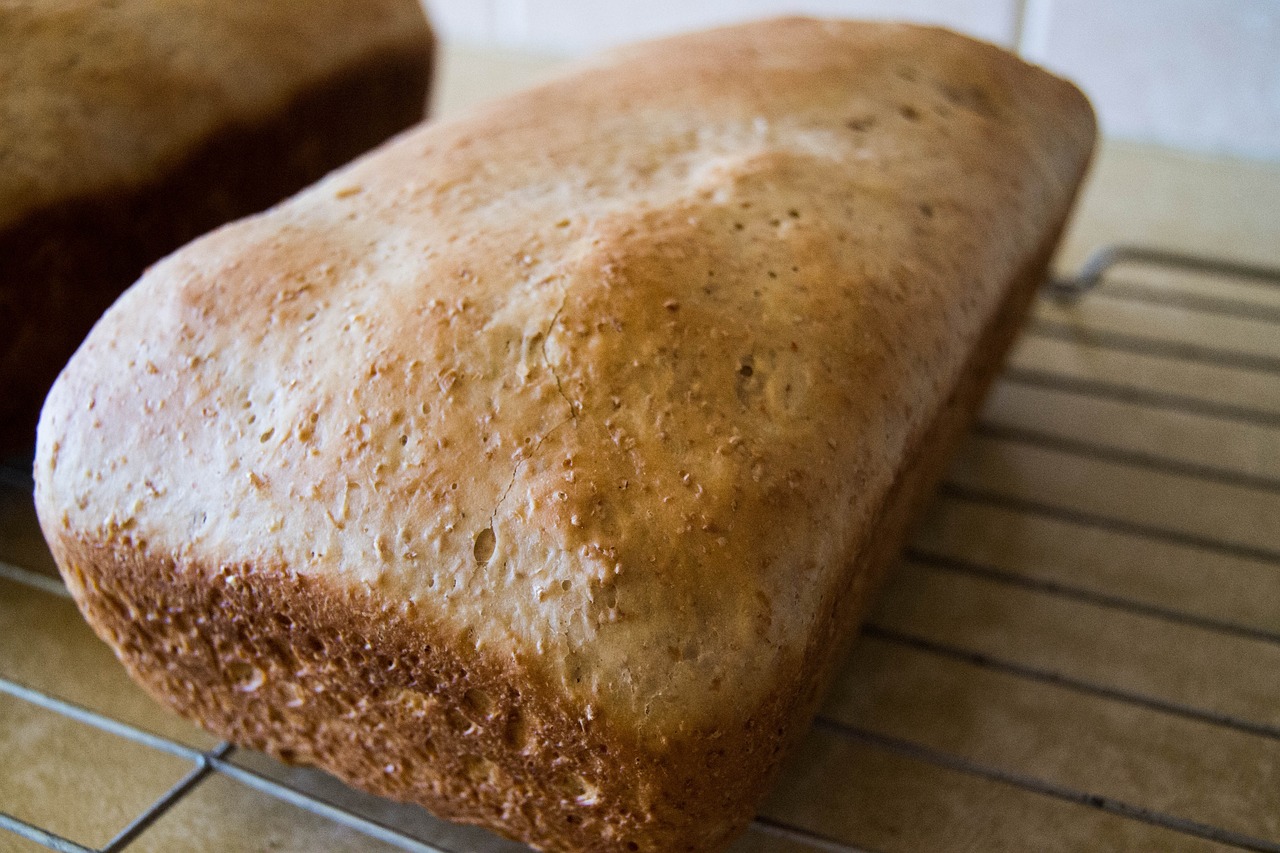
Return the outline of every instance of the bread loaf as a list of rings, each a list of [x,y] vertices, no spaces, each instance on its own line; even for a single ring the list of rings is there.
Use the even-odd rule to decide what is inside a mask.
[[[267,213],[218,230],[156,265],[107,313],[57,382],[43,411],[35,470],[41,524],[80,607],[138,680],[157,697],[223,737],[333,772],[353,784],[556,851],[716,850],[745,826],[789,743],[811,717],[829,670],[991,379],[1048,262],[1093,145],[1093,114],[1077,89],[994,47],[930,27],[783,19],[665,40],[608,54],[549,84],[404,136]]]
[[[417,0],[288,0],[248,3],[213,0],[27,0],[0,4],[0,329],[0,452],[31,450],[38,411],[53,379],[96,319],[149,263],[210,228],[273,204],[423,117],[431,57],[431,36]]]

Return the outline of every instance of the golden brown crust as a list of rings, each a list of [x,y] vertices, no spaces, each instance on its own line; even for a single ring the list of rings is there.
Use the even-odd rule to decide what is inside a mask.
[[[97,3],[47,2],[9,7],[0,12],[0,42],[20,48],[0,52],[0,182],[0,326],[7,330],[0,353],[0,452],[30,449],[39,408],[53,379],[97,318],[148,264],[219,224],[264,209],[422,118],[431,66],[432,39],[414,0],[380,0],[355,14],[345,5],[292,2],[242,7],[196,0],[166,4],[133,1],[108,10]],[[190,40],[221,46],[171,66],[167,52],[188,49]],[[326,44],[325,29],[343,33],[337,45]],[[298,33],[295,24],[305,15],[310,28]],[[268,82],[250,86],[244,80],[256,75]]]
[[[558,850],[713,850],[745,823],[787,744],[811,713],[831,664],[990,379],[1044,268],[1089,154],[1093,118],[1076,90],[991,47],[928,28],[780,20],[625,50],[557,83],[405,137],[265,216],[219,231],[159,265],[112,309],[56,385],[41,421],[36,497],[46,535],[88,616],[152,692],[229,736],[325,767],[358,784]],[[322,686],[324,703],[288,705]]]
[[[849,641],[873,590],[897,557],[909,524],[928,497],[995,375],[1047,268],[1056,231],[1016,280],[945,404],[898,478],[851,573],[856,582],[830,604],[830,616],[805,653],[806,678],[780,687],[737,732],[692,732],[662,756],[649,755],[628,733],[580,716],[579,710],[525,680],[520,667],[425,641],[405,602],[380,602],[366,590],[338,589],[274,566],[185,566],[124,535],[110,543],[82,541],[65,534],[52,540],[69,586],[90,623],[115,649],[134,677],[159,700],[229,740],[272,753],[283,760],[327,767],[351,784],[384,796],[424,805],[442,817],[482,825],[547,850],[710,850],[724,845],[749,819],[789,745],[813,714],[830,670]]]

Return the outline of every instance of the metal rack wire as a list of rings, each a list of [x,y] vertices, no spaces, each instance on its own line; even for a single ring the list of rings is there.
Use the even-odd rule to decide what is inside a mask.
[[[419,853],[458,853],[424,840],[407,831],[282,782],[233,760],[241,750],[225,741],[203,751],[0,676],[0,693],[189,763],[191,769],[100,848],[89,847],[4,811],[0,802],[0,829],[53,850],[80,853],[120,853],[203,783],[217,774],[404,851]],[[1192,820],[1135,807],[1124,802],[951,757],[944,752],[819,717],[816,726],[961,773],[981,775],[1054,798],[1071,801],[1222,844],[1250,850],[1280,851],[1280,844]],[[1075,276],[1049,283],[1046,298],[1072,301],[1113,276],[1117,267],[1137,265],[1280,285],[1280,270],[1129,246],[1107,246],[1094,253]],[[1014,377],[1031,384],[1068,386],[1077,391],[1249,420],[1270,427],[1280,426],[1280,417],[1156,392],[1101,387],[1084,380],[1065,381],[1059,377],[1037,375],[1024,369]],[[801,843],[813,849],[850,853],[859,849],[815,832],[762,816],[754,824],[756,830],[778,839]],[[1223,719],[1133,693],[1111,690],[1126,702],[1150,705],[1168,713],[1197,716],[1280,741],[1280,727]],[[1183,462],[1180,470],[1218,481],[1280,492],[1280,483],[1263,477],[1247,477],[1200,462]],[[67,591],[56,580],[28,569],[0,563],[0,577],[63,596]],[[1208,310],[1251,316],[1256,309],[1206,295],[1183,295],[1176,298]],[[884,640],[927,647],[940,654],[964,654],[872,624],[864,633]],[[1265,548],[1214,542],[1212,546],[1280,566],[1280,554]],[[1202,619],[1197,623],[1222,632],[1241,631],[1269,642],[1280,643],[1280,634]],[[1152,462],[1140,454],[1096,447],[1082,447],[1087,452],[1141,465]],[[983,665],[1013,669],[1022,677],[1071,682],[1062,676],[988,660]],[[1142,339],[1113,335],[1108,343],[1142,353],[1161,346]],[[1197,617],[1123,601],[1129,609],[1144,607],[1163,618],[1196,622]],[[1108,603],[1105,595],[1052,586],[1053,593]],[[1076,512],[1077,520],[1103,527],[1132,524]],[[977,434],[1007,438],[1011,431],[979,423]],[[1024,439],[1073,449],[1070,440],[1022,435]],[[1183,349],[1177,355],[1210,362],[1222,356]],[[981,574],[994,571],[979,565],[955,564],[949,570]],[[1195,542],[1195,535],[1156,531],[1156,535]],[[909,550],[908,559],[939,562],[941,558]],[[944,493],[964,496],[964,486],[945,484]],[[7,471],[5,477],[30,485],[25,474]],[[1267,360],[1255,357],[1244,362],[1254,369]],[[1077,689],[1099,691],[1097,686],[1080,683]],[[1280,321],[1280,309],[1265,318]],[[1263,369],[1280,369],[1267,361]]]
[[[230,760],[239,747],[225,741],[202,751],[111,718],[105,715],[0,677],[0,692],[100,730],[190,762],[193,766],[189,772],[135,817],[102,847],[88,847],[0,810],[0,829],[62,853],[120,853],[211,774],[218,773],[260,792],[410,853],[461,853],[443,847],[427,843],[406,832],[277,781],[261,773],[235,764]],[[858,849],[758,817],[754,825],[773,836],[805,841],[810,846],[836,853],[860,853]],[[53,582],[19,568],[5,565],[3,574],[8,578],[46,588]]]

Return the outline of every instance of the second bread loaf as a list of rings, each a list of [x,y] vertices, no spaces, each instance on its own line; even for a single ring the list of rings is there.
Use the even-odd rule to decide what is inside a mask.
[[[417,0],[274,0],[265,3],[210,0],[30,0],[0,4],[0,329],[0,454],[31,450],[39,407],[56,375],[97,318],[151,262],[217,225],[268,207],[422,118],[431,66],[433,39]]]

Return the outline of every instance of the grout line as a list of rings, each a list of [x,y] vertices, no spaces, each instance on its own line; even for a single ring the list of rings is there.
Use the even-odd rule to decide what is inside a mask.
[[[1095,808],[1127,818],[1257,853],[1280,853],[1280,845],[1240,833],[1146,808],[1098,794],[1093,794],[1041,779],[1032,775],[1011,771],[988,765],[912,741],[879,733],[826,717],[817,717],[815,726],[884,750],[939,767],[1009,785],[1016,788]]]
[[[122,738],[195,763],[199,762],[203,754],[197,749],[112,718],[83,706],[50,695],[0,676],[0,693],[5,694]]]
[[[1280,373],[1280,358],[1206,347],[1194,344],[1147,338],[1075,325],[1036,317],[1028,325],[1027,333],[1040,337],[1076,344],[1087,344],[1097,348],[1169,358],[1272,375]]]
[[[274,780],[260,773],[222,759],[210,759],[211,763],[217,772],[259,792],[270,796],[313,814],[358,831],[367,836],[413,853],[454,853],[448,849],[423,842],[405,833],[372,819],[338,806]]]
[[[60,580],[41,573],[0,561],[0,578],[33,588],[51,594],[66,598],[72,598],[71,593]]]
[[[128,846],[214,771],[210,760],[221,758],[230,752],[232,748],[231,743],[223,742],[202,755],[195,767],[121,831],[105,846],[101,849],[101,853],[117,853]]]
[[[1116,400],[1137,405],[1248,423],[1273,428],[1280,428],[1280,413],[1203,400],[1198,398],[1122,385],[1102,380],[1073,377],[1032,368],[1006,367],[1001,379],[1021,384]]]
[[[789,841],[797,841],[806,845],[828,853],[878,853],[867,848],[850,845],[827,836],[768,817],[757,815],[752,824],[762,832]]]
[[[1006,426],[981,419],[973,428],[973,434],[1003,442],[1021,444],[1122,465],[1141,468],[1159,473],[1173,474],[1230,486],[1280,493],[1280,480],[1266,476],[1242,473],[1221,467],[1196,464],[1175,458],[1155,455],[1019,427]]]
[[[960,558],[923,551],[916,547],[909,547],[904,554],[906,559],[935,569],[960,573],[1058,596],[1080,602],[1162,620],[1218,633],[1227,634],[1249,640],[1280,645],[1280,632],[1247,626],[1167,608],[1132,599],[1025,575]]]
[[[939,487],[939,494],[958,497],[971,501],[1044,516],[1102,529],[1191,546],[1280,566],[1280,551],[1218,540],[1194,534],[1147,525],[1025,498],[984,491],[947,481]]]
[[[1014,0],[1012,12],[1012,39],[1008,49],[1021,54],[1025,36],[1026,18],[1026,7],[1028,0]]]
[[[1025,59],[1042,62],[1047,54],[1050,16],[1050,0],[1020,0],[1017,15],[1017,40],[1014,47],[1017,53]]]
[[[876,623],[868,623],[862,627],[862,635],[964,662],[989,670],[1000,672],[1028,680],[1063,687],[1082,694],[1118,702],[1270,740],[1280,741],[1280,728],[1142,694],[1098,684],[1068,675],[1006,660],[986,654],[900,632]]]

